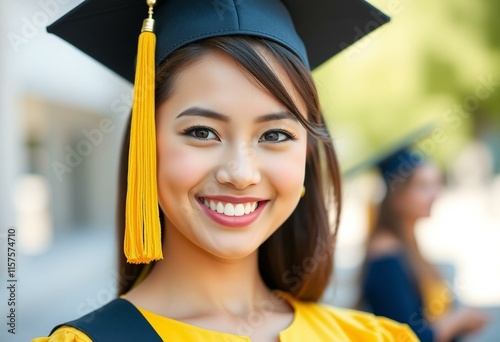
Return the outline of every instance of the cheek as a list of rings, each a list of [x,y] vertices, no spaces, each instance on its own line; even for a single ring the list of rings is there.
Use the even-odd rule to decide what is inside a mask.
[[[296,194],[300,194],[303,185],[305,173],[306,149],[306,145],[300,146],[285,155],[277,155],[264,161],[263,165],[265,165],[263,171],[268,178],[270,182],[275,188],[278,193],[289,195],[288,199],[295,201],[296,199]]]
[[[419,188],[415,190],[415,194],[414,197],[416,198],[416,202],[419,203],[423,205],[430,203],[432,200],[432,193],[427,190],[423,188]]]
[[[407,208],[416,215],[426,215],[429,210],[432,203],[432,197],[430,196],[424,191],[417,189],[415,189],[407,199],[406,204]]]
[[[176,202],[185,197],[194,186],[202,180],[205,174],[204,166],[208,165],[209,161],[206,156],[200,153],[193,153],[193,151],[188,151],[188,146],[183,146],[173,141],[167,141],[167,139],[161,139],[157,150],[158,152],[158,190],[161,203],[165,203],[166,198],[175,198]]]
[[[401,194],[400,195],[395,202],[395,206],[399,209],[397,210],[403,213],[403,214],[408,215],[408,214],[413,215],[416,210],[416,206],[417,208],[419,206],[417,198],[415,197],[415,193],[410,189],[405,189],[405,191]]]

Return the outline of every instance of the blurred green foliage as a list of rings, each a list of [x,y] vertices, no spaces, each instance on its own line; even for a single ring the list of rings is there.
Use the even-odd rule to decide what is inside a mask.
[[[439,138],[433,140],[436,148],[424,151],[439,162],[446,163],[453,159],[468,141],[473,138],[491,141],[499,139],[489,139],[500,135],[500,20],[500,0],[371,0],[373,4],[392,17],[391,22],[363,39],[314,72],[324,112],[335,141],[344,170],[348,170],[386,149],[429,122],[433,122],[440,131]],[[500,154],[500,146],[493,145],[496,155]],[[358,28],[352,31],[354,35],[366,28]]]

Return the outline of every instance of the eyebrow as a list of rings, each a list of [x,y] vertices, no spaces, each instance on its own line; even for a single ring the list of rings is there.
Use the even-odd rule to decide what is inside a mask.
[[[228,122],[230,121],[230,117],[226,115],[207,109],[199,107],[191,107],[178,114],[175,119],[187,116],[197,116],[204,117],[217,120],[219,121]],[[255,120],[256,123],[259,123],[271,121],[288,119],[289,120],[298,121],[294,115],[287,111],[282,111],[274,113],[267,114],[257,117]]]
[[[282,112],[273,113],[260,116],[255,120],[256,123],[260,123],[269,121],[282,120],[286,119],[298,122],[297,118],[294,115],[287,111],[280,111]]]
[[[183,111],[178,115],[177,115],[176,119],[179,118],[187,116],[199,116],[217,120],[225,122],[229,122],[230,120],[229,116],[222,114],[206,109],[198,107],[191,107]]]

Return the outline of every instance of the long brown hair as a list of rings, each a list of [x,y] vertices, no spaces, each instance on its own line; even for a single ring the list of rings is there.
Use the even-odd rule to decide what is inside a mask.
[[[403,226],[403,216],[397,209],[397,203],[402,193],[408,189],[414,179],[415,173],[422,165],[413,169],[411,174],[405,177],[404,181],[388,185],[386,194],[379,207],[374,220],[374,225],[370,229],[367,245],[368,247],[378,234],[385,233],[390,235],[398,240],[408,260],[410,269],[410,273],[422,297],[424,296],[425,284],[443,280],[436,267],[429,263],[422,255],[418,246],[413,230],[407,231]],[[368,252],[361,270],[361,282],[364,281],[367,266],[370,256]],[[363,298],[360,298],[356,308],[361,308],[363,302]]]
[[[274,234],[267,239],[259,248],[259,269],[265,284],[271,289],[276,289],[288,292],[302,300],[319,300],[329,281],[333,268],[333,250],[341,208],[341,186],[340,171],[332,141],[320,110],[317,92],[310,73],[297,56],[279,44],[261,38],[246,36],[226,36],[202,40],[180,48],[161,64],[157,70],[156,98],[157,106],[167,100],[173,91],[175,79],[181,70],[199,59],[210,51],[221,51],[230,56],[253,76],[257,84],[274,96],[282,105],[294,115],[308,131],[308,144],[305,171],[305,186],[307,191],[291,215]],[[124,219],[125,201],[127,185],[127,166],[129,135],[129,126],[125,133],[120,166],[119,192],[117,225],[119,252],[119,294],[125,293],[130,289],[145,266],[126,263],[123,251]],[[280,64],[306,106],[307,118],[303,117],[285,87],[259,51],[265,50]],[[165,223],[161,220],[163,231]]]

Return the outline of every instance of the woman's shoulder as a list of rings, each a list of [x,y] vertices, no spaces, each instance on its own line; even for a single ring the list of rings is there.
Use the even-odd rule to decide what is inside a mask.
[[[59,325],[54,328],[49,337],[36,338],[31,342],[90,342],[94,340],[101,341],[108,341],[110,336],[120,341],[162,341],[146,319],[133,304],[121,298],[118,298],[111,301],[102,307],[95,310],[75,320],[64,323]]]
[[[387,233],[379,233],[373,237],[369,244],[367,251],[367,255],[369,259],[374,260],[399,257],[402,253],[404,251],[404,247],[402,243],[399,239],[392,235]]]
[[[402,324],[387,318],[376,316],[370,313],[356,310],[334,307],[326,304],[310,302],[303,302],[297,301],[296,308],[301,312],[301,316],[306,320],[306,325],[317,330],[329,330],[329,336],[336,336],[339,340],[358,341],[405,341],[410,342],[419,340],[413,332],[406,324]]]
[[[411,264],[407,253],[403,247],[401,242],[394,237],[390,236],[382,236],[373,242],[371,247],[368,251],[364,267],[364,271],[363,284],[371,286],[377,285],[388,291],[387,282],[389,278],[395,285],[398,281],[402,281],[407,285],[408,279],[413,279]]]
[[[56,330],[48,337],[42,337],[33,339],[32,342],[93,342],[86,334],[79,330],[73,327],[67,326],[62,326]]]

